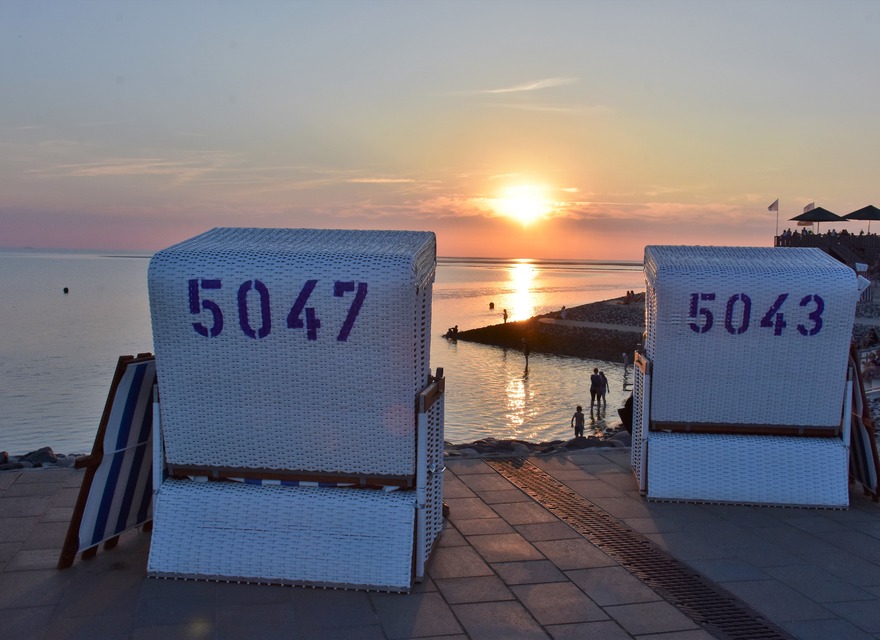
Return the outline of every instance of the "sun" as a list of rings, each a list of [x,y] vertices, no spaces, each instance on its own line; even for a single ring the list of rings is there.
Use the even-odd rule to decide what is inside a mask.
[[[501,193],[500,197],[493,200],[493,207],[498,214],[508,217],[519,222],[524,226],[527,226],[551,213],[552,203],[546,195],[546,188],[535,185],[517,185],[506,187]]]

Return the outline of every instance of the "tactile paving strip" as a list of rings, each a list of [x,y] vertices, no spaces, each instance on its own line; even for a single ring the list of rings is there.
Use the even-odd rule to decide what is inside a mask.
[[[753,610],[740,600],[675,558],[648,539],[570,489],[536,466],[522,458],[496,458],[484,460],[487,464],[619,563],[632,574],[716,638],[735,640],[794,640],[794,637]]]

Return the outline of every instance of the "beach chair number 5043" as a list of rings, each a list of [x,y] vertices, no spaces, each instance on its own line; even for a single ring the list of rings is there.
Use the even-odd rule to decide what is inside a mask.
[[[237,305],[239,325],[243,334],[251,339],[263,339],[271,333],[271,299],[268,287],[259,279],[245,281],[239,286],[237,294]],[[211,313],[210,328],[200,321],[191,323],[194,331],[201,336],[213,338],[220,335],[224,327],[224,315],[218,303],[202,295],[202,291],[222,290],[222,281],[218,279],[193,278],[188,281],[190,314],[199,315],[205,310]],[[306,329],[307,340],[313,341],[318,339],[318,330],[322,325],[314,307],[306,307],[309,298],[318,284],[318,280],[308,280],[303,286],[293,303],[287,317],[287,329]],[[355,294],[346,316],[337,335],[337,341],[347,341],[367,295],[368,287],[366,282],[338,281],[333,282],[333,296],[344,297],[348,292]],[[258,296],[260,325],[255,327],[252,321],[249,300],[251,291]]]
[[[728,298],[725,309],[724,326],[727,332],[732,335],[741,335],[749,330],[751,320],[752,300],[746,293],[737,293]],[[716,293],[690,293],[689,326],[692,331],[699,334],[708,333],[714,326],[714,314],[710,304],[716,300]],[[813,336],[819,333],[823,325],[822,315],[825,309],[824,299],[817,294],[804,296],[798,305],[806,311],[805,322],[799,322],[796,326],[797,332],[804,336]],[[789,293],[781,293],[763,315],[758,326],[764,328],[773,328],[773,336],[781,336],[787,325],[782,308],[788,297]],[[804,312],[798,312],[802,316]]]

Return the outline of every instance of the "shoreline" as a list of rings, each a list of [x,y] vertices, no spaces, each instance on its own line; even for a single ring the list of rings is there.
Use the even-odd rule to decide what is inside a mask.
[[[453,338],[446,334],[445,339],[470,341],[497,347],[521,350],[524,337],[532,351],[554,355],[579,357],[619,362],[622,355],[632,353],[640,341],[645,316],[644,293],[639,293],[634,301],[628,303],[621,297],[586,304],[566,309],[566,316],[563,320],[559,311],[535,316],[527,320],[499,324],[461,331]],[[532,442],[513,439],[498,439],[490,437],[467,443],[444,442],[445,457],[498,457],[542,455],[593,448],[626,448],[632,446],[628,431],[618,428],[584,438],[543,442]],[[49,446],[16,456],[0,450],[0,471],[36,468],[73,468],[77,459],[90,453],[56,454]],[[858,302],[853,327],[853,340],[859,344],[870,330],[880,325],[880,303]],[[876,423],[880,419],[880,395],[867,401]],[[620,348],[632,344],[632,349]]]

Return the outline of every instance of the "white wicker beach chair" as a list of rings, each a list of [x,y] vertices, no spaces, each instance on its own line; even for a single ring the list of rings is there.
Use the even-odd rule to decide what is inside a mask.
[[[442,527],[443,373],[432,376],[429,361],[432,286],[436,262],[435,236],[429,232],[218,228],[155,254],[149,268],[149,290],[161,403],[161,428],[167,478],[158,482],[149,575],[408,591],[424,574],[424,565]]]
[[[848,356],[858,291],[857,274],[818,249],[660,246],[648,246],[645,251],[647,331],[643,354],[637,354],[635,374],[632,463],[641,491],[650,499],[837,507],[847,507],[850,412],[853,382],[848,379]]]

